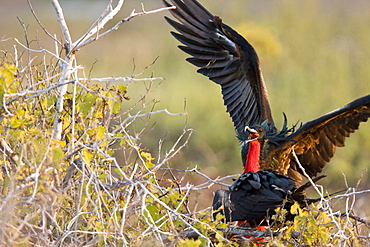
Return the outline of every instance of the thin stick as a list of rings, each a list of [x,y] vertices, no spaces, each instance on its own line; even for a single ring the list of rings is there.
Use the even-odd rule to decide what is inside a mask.
[[[96,36],[92,37],[81,43],[77,45],[72,49],[77,50],[78,50],[84,46],[101,38],[108,35],[114,31],[118,30],[121,25],[126,22],[127,22],[136,17],[139,16],[157,13],[163,11],[168,10],[176,8],[172,6],[173,7],[165,7],[157,9],[151,11],[147,11],[143,12],[135,13],[135,10],[132,11],[129,16],[125,18],[120,21],[115,25],[111,28],[105,32]]]

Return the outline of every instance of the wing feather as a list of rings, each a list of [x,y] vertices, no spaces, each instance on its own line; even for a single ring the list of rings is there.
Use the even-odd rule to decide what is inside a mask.
[[[300,127],[297,131],[287,137],[288,141],[284,142],[279,146],[271,147],[268,152],[267,156],[271,157],[269,161],[276,160],[285,165],[277,169],[282,171],[288,167],[303,174],[296,164],[296,161],[292,155],[288,155],[293,147],[302,166],[310,177],[314,177],[319,173],[335,154],[336,147],[342,147],[346,138],[356,131],[359,127],[360,123],[365,122],[370,118],[370,94],[356,100],[315,120],[308,122]],[[301,177],[296,180],[301,180]]]
[[[170,10],[171,13],[179,22],[166,18],[169,24],[175,28],[180,34],[172,33],[174,37],[186,46],[179,46],[180,49],[193,57],[186,60],[199,68],[197,72],[207,76],[211,80],[221,85],[224,102],[237,131],[243,131],[246,124],[250,124],[259,123],[267,119],[269,123],[273,123],[267,93],[263,79],[258,57],[252,46],[241,36],[231,28],[223,23],[219,17],[214,16],[195,0],[170,0],[176,9]],[[171,6],[166,0],[162,0],[166,6]]]

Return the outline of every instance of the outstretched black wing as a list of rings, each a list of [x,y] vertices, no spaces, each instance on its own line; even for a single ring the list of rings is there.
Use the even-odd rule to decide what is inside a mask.
[[[185,45],[178,48],[193,56],[186,60],[199,67],[198,72],[208,77],[213,81],[221,85],[224,102],[237,130],[242,132],[246,124],[253,124],[268,120],[269,123],[273,123],[267,93],[261,71],[258,57],[254,49],[246,40],[230,27],[222,23],[220,17],[214,16],[195,0],[170,0],[177,9],[169,10],[172,14],[180,23],[174,21],[166,17],[167,22],[174,27],[180,34],[171,32],[173,36]],[[172,6],[164,0],[163,1],[166,6]]]
[[[358,129],[361,122],[366,122],[370,116],[370,94],[354,101],[315,120],[308,122],[301,127],[294,133],[287,137],[295,142],[289,141],[276,148],[272,148],[267,155],[271,158],[271,162],[278,159],[281,169],[277,169],[293,178],[297,181],[301,180],[299,173],[303,173],[298,167],[295,159],[291,153],[293,148],[301,164],[309,176],[313,177],[320,173],[325,165],[334,155],[336,147],[340,147],[344,146],[345,138]]]
[[[252,227],[256,227],[252,222],[258,224],[269,215],[273,215],[276,208],[282,206],[283,202],[295,189],[295,185],[294,180],[282,174],[282,173],[270,170],[263,170],[255,173],[253,172],[248,172],[241,175],[234,183],[229,190],[218,190],[215,194],[213,202],[214,218],[219,213],[224,214],[226,222],[235,221],[241,221],[248,220]]]

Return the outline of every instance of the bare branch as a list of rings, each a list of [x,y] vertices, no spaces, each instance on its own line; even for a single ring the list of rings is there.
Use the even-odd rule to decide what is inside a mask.
[[[123,5],[124,1],[125,0],[119,0],[116,5],[116,7],[112,9],[111,6],[112,2],[111,0],[107,7],[99,18],[88,31],[87,33],[86,33],[80,38],[75,42],[72,44],[73,50],[77,50],[81,48],[83,46],[78,44],[83,43],[97,33],[96,38],[97,40],[98,38],[98,34],[100,30],[104,28],[108,21],[109,21],[114,18],[113,17],[117,15],[117,14],[121,9]]]
[[[84,46],[101,38],[105,36],[106,36],[114,31],[118,30],[120,26],[124,23],[129,21],[135,17],[145,15],[152,14],[167,10],[176,8],[174,7],[162,7],[164,8],[155,9],[155,10],[135,13],[135,10],[133,10],[129,16],[120,21],[114,26],[105,32],[94,37],[92,37],[83,42],[78,42],[81,44],[76,44],[76,46],[72,49],[77,50],[78,50]]]
[[[65,85],[75,83],[75,80],[71,80],[63,83],[54,84],[47,88],[39,90],[32,91],[28,89],[26,89],[22,91],[17,93],[5,94],[4,95],[5,98],[13,98],[5,103],[8,105],[18,98],[21,97],[23,97],[27,95],[36,95],[45,94],[52,90]]]
[[[1,152],[3,152],[9,160],[14,167],[18,165],[22,166],[23,165],[24,165],[19,155],[13,151],[7,143],[4,138],[0,138],[0,148]]]
[[[79,81],[95,81],[107,83],[111,82],[124,81],[122,82],[140,81],[158,80],[162,80],[165,79],[161,77],[143,78],[135,78],[131,76],[127,76],[123,77],[113,77],[95,78],[78,78]]]
[[[33,15],[37,22],[44,32],[56,42],[60,45],[62,45],[60,41],[56,39],[53,35],[49,33],[45,27],[44,27],[39,19],[36,14],[30,1],[31,0],[27,0],[28,4]]]
[[[52,52],[46,49],[34,50],[36,49],[31,49],[24,45],[15,38],[14,40],[20,45],[24,48],[28,50],[27,51],[39,53],[46,53],[54,57],[59,61],[66,64],[67,62],[66,60],[61,58],[60,56],[59,58],[59,55]]]
[[[295,152],[294,148],[293,146],[292,151],[293,157],[295,158],[296,162],[302,171],[305,176],[310,182],[313,187],[320,196],[321,200],[321,202],[325,202],[326,205],[325,205],[330,213],[329,214],[330,218],[331,216],[332,221],[336,226],[339,230],[337,236],[338,236],[342,237],[344,233],[341,229],[341,228],[338,222],[335,220],[334,215],[331,208],[328,204],[326,199],[324,197],[322,192],[317,188],[316,184],[312,181],[311,177],[307,174],[304,168],[301,164]]]
[[[60,5],[58,0],[51,0],[52,3],[56,12],[58,21],[60,25],[65,41],[64,47],[67,51],[67,56],[70,51],[71,51],[72,39],[66,22],[64,16],[63,11]]]
[[[332,200],[343,197],[348,197],[354,195],[362,194],[366,193],[370,193],[370,189],[366,189],[368,190],[356,191],[352,192],[338,195],[332,197],[331,196],[329,200]]]

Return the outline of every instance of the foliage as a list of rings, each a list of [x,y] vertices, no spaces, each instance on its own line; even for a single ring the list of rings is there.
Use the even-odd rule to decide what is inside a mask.
[[[153,239],[163,239],[161,244],[174,241],[179,237],[177,232],[189,226],[190,216],[184,215],[188,192],[175,188],[178,184],[170,179],[160,179],[163,174],[160,170],[161,166],[170,159],[172,155],[180,150],[190,136],[191,130],[185,130],[173,147],[164,157],[155,161],[150,152],[140,147],[140,132],[130,136],[129,128],[137,119],[149,116],[152,112],[130,115],[130,111],[123,112],[121,108],[129,99],[126,85],[76,85],[71,93],[66,94],[64,104],[65,111],[60,119],[63,123],[62,140],[55,140],[53,135],[56,95],[51,93],[46,83],[37,83],[32,85],[33,92],[21,93],[22,85],[27,84],[27,77],[13,65],[2,63],[0,69],[4,103],[0,128],[3,154],[0,186],[2,190],[1,231],[1,242],[10,245],[19,244],[60,245],[83,245],[87,243],[101,246],[108,245],[128,245],[144,243]],[[43,75],[38,75],[37,82],[44,82]],[[124,161],[117,160],[116,156],[124,156]],[[168,181],[168,186],[159,185]]]
[[[75,92],[67,93],[66,97],[63,118],[63,132],[61,140],[52,139],[56,99],[56,94],[50,93],[45,83],[37,83],[33,88],[34,92],[43,92],[36,95],[30,92],[24,94],[19,92],[26,81],[26,77],[14,65],[3,63],[0,67],[3,96],[6,103],[2,109],[1,137],[3,154],[3,160],[0,184],[2,190],[1,231],[1,241],[9,245],[25,244],[54,245],[62,246],[91,244],[100,246],[126,245],[135,246],[148,245],[159,246],[176,244],[182,246],[236,246],[243,244],[244,238],[224,233],[222,229],[233,228],[221,222],[223,218],[218,216],[215,222],[211,217],[209,209],[194,211],[188,207],[191,192],[206,189],[215,182],[210,179],[204,184],[183,186],[181,181],[190,173],[196,172],[200,176],[206,176],[195,169],[180,171],[181,176],[173,174],[174,170],[167,168],[163,171],[162,166],[186,143],[191,131],[186,129],[179,139],[181,143],[174,143],[173,152],[169,152],[161,159],[154,158],[150,152],[140,147],[140,133],[131,136],[129,128],[136,120],[148,115],[144,113],[131,115],[129,111],[123,112],[121,106],[130,102],[126,85],[76,85]],[[286,210],[280,208],[274,217],[281,225],[272,226],[272,230],[286,229],[272,239],[266,238],[270,246],[295,246],[302,245],[319,246],[323,243],[338,243],[344,233],[347,237],[345,241],[357,243],[357,234],[353,226],[344,226],[342,235],[332,237],[337,228],[329,214],[317,206],[312,206],[307,210],[295,205],[290,212],[297,215],[292,222],[285,223]],[[190,232],[196,233],[196,239],[183,237],[190,236]],[[42,82],[45,78],[39,74],[36,82]],[[246,242],[255,245],[251,239]],[[124,157],[124,162],[117,157]]]
[[[251,42],[259,56],[270,99],[276,126],[281,127],[283,120],[283,112],[287,114],[289,126],[299,121],[305,123],[368,93],[370,89],[368,62],[370,54],[368,24],[370,20],[370,2],[364,1],[355,5],[349,5],[347,0],[328,1],[324,0],[297,2],[292,0],[271,2],[267,0],[254,1],[238,0],[231,1],[226,5],[223,0],[200,0],[201,4],[222,18],[224,22],[234,28]],[[239,172],[241,167],[239,146],[232,123],[224,108],[219,86],[197,73],[195,67],[184,61],[187,55],[177,48],[178,42],[168,33],[173,30],[164,20],[163,15],[169,16],[168,11],[163,13],[144,17],[124,24],[124,31],[119,30],[90,46],[78,51],[78,61],[86,70],[87,77],[130,75],[150,63],[159,55],[159,60],[152,68],[144,71],[143,77],[160,76],[167,78],[160,87],[147,98],[156,100],[157,107],[166,108],[172,112],[180,112],[185,108],[189,115],[186,121],[187,125],[197,130],[191,141],[190,145],[174,158],[172,166],[181,169],[184,159],[192,156],[191,164],[201,168],[211,176],[222,176]],[[370,157],[370,124],[364,123],[345,143],[345,148],[338,148],[334,157],[324,169],[330,179],[321,181],[330,192],[344,188],[344,175],[349,186],[354,187],[361,175],[360,189],[368,189],[369,180],[368,161]],[[21,5],[11,1],[3,1],[0,16],[4,38],[16,37],[21,41],[25,34],[16,17],[24,21],[29,36],[30,48],[35,49],[42,47],[56,52],[47,35],[43,33],[27,5]],[[91,20],[104,9],[105,1],[96,1],[90,11],[85,11],[87,1],[62,1],[62,5],[70,28],[75,33],[79,34],[91,26]],[[148,131],[143,145],[156,152],[158,140],[166,135],[166,140],[175,141],[177,134],[168,136],[168,132],[178,132],[178,126],[183,126],[185,118],[166,118],[152,115],[152,124],[157,123],[154,131]],[[50,1],[42,0],[31,2],[43,25],[60,40],[61,35]],[[138,1],[126,1],[121,13],[126,14],[133,9],[139,10],[141,1],[147,9],[163,6],[161,1],[144,0]],[[142,92],[143,83],[131,83],[131,92]],[[130,98],[136,102],[142,95],[131,93]],[[12,50],[11,44],[14,40],[3,41]],[[365,203],[370,198],[357,198]],[[362,207],[361,210],[368,214],[370,211]]]
[[[296,215],[292,221],[284,222],[286,229],[276,239],[272,241],[271,245],[286,246],[328,246],[329,242],[333,246],[362,246],[362,244],[367,245],[366,241],[362,243],[358,237],[358,230],[355,221],[340,217],[332,212],[332,205],[326,204],[325,205],[325,201],[317,205],[312,205],[306,208],[301,208],[297,202],[292,206],[290,213]],[[277,219],[281,224],[287,213],[285,209],[281,209],[279,208],[273,219]]]

